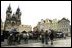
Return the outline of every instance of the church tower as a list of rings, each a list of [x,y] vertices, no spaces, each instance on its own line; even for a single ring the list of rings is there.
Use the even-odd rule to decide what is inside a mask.
[[[16,23],[18,27],[21,23],[21,14],[19,6],[16,11],[16,20],[17,18]]]
[[[6,20],[9,20],[11,17],[12,12],[10,4],[9,5],[8,9],[7,7],[6,16]]]
[[[16,25],[16,18],[14,12],[11,19],[11,25],[14,26]]]
[[[14,14],[12,15],[11,16],[12,12],[11,8],[10,3],[9,5],[6,12],[6,18],[4,27],[5,28],[3,29],[8,31],[15,28],[18,28],[19,25],[21,25],[21,13],[19,7],[17,8],[16,13],[12,13]]]
[[[6,12],[6,18],[4,28],[4,30],[9,29],[11,25],[11,16],[12,12],[10,4],[9,5]]]

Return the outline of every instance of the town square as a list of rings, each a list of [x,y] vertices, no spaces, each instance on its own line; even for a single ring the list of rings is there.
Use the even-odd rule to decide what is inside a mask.
[[[58,1],[44,1],[46,2],[42,1],[1,1],[1,47],[71,47],[71,1],[60,1],[62,2]]]

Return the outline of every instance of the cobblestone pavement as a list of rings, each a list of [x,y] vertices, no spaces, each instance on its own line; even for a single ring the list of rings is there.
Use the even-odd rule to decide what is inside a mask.
[[[24,44],[22,40],[21,42],[22,43],[18,45],[14,45],[8,46],[6,41],[5,39],[5,43],[2,43],[1,46],[4,47],[71,47],[71,37],[66,38],[68,39],[57,39],[56,42],[55,40],[53,45],[49,44],[51,43],[49,40],[48,44],[49,43],[48,45],[44,44],[43,44],[39,41],[31,40],[30,39],[28,44]]]

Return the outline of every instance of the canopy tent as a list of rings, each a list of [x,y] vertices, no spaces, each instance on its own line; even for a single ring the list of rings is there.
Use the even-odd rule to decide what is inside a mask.
[[[24,33],[28,33],[25,31],[21,32]]]
[[[17,31],[17,30],[15,28],[13,29],[8,33],[20,33],[18,32]]]

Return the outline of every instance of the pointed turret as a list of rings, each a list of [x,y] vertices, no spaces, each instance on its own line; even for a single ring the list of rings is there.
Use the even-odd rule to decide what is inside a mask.
[[[6,13],[12,13],[11,7],[9,3],[9,5],[7,9]]]
[[[22,15],[21,14],[20,9],[18,5],[17,11],[16,9],[16,14]]]
[[[16,13],[17,25],[20,25],[21,23],[21,14],[19,6],[18,7],[16,11]]]
[[[6,12],[6,18],[4,26],[4,30],[9,29],[7,27],[9,26],[10,28],[11,20],[11,14],[12,12],[10,4],[9,5]]]
[[[10,4],[9,5],[6,12],[6,19],[10,20],[9,19],[11,18],[11,14],[12,12]]]

